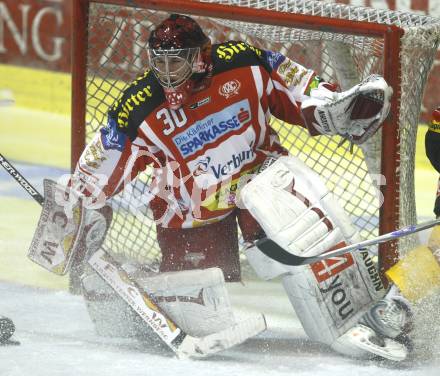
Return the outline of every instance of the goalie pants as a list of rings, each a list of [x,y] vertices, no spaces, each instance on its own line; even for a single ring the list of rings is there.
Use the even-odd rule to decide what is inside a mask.
[[[222,220],[214,223],[199,227],[186,229],[178,228],[167,228],[157,225],[157,238],[162,254],[162,261],[160,267],[161,272],[218,267],[222,269],[226,281],[232,282],[241,281],[239,254],[237,220],[245,242],[251,242],[264,236],[263,230],[246,209],[242,210],[237,208],[232,213]]]

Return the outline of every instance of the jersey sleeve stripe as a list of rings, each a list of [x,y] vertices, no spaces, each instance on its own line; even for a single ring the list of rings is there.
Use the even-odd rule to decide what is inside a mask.
[[[261,73],[260,67],[256,66],[251,67],[259,101],[258,99],[258,121],[260,126],[260,130],[259,135],[257,133],[258,141],[258,145],[264,144],[263,143],[267,133],[267,127],[265,119],[265,114],[261,104],[261,99],[263,95],[263,77]]]
[[[142,132],[144,136],[151,140],[156,146],[154,146],[152,150],[157,149],[157,151],[161,150],[167,155],[173,159],[173,154],[169,148],[161,141],[151,129],[149,125],[144,121],[143,121],[139,128],[140,132]]]

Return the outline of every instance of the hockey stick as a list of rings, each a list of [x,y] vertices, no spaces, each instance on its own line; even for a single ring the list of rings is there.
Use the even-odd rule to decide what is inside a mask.
[[[43,204],[44,200],[43,196],[18,172],[4,156],[0,152],[0,163],[5,170],[32,196],[41,206]]]
[[[67,271],[71,264],[73,253],[73,247],[75,247],[76,243],[72,243],[70,248],[62,247],[61,249],[51,242],[47,242],[47,247],[41,252],[36,252],[33,248],[34,242],[32,242],[28,255],[29,259],[37,264],[58,275],[64,275]],[[19,171],[0,153],[0,164],[20,185],[29,195],[43,207],[43,214],[46,209],[50,209],[51,205],[46,206],[46,202],[44,198]],[[44,184],[46,190],[46,181]],[[77,229],[79,232],[80,228]]]
[[[267,256],[283,264],[294,266],[309,264],[345,254],[346,253],[359,250],[361,251],[366,250],[370,246],[413,234],[440,224],[440,219],[436,219],[416,225],[407,226],[395,231],[367,240],[341,248],[316,256],[305,257],[293,254],[288,251],[272,240],[267,238],[262,238],[256,242],[256,246]]]
[[[89,257],[89,263],[96,271],[115,291],[120,296],[125,300],[166,344],[174,351],[179,358],[200,358],[211,355],[241,343],[247,339],[264,331],[267,327],[264,315],[259,315],[237,323],[226,329],[203,337],[193,337],[183,331],[164,313],[156,303],[153,297],[131,278],[116,260],[102,250],[98,250]],[[20,184],[41,206],[45,198],[0,154],[2,164],[7,170]]]

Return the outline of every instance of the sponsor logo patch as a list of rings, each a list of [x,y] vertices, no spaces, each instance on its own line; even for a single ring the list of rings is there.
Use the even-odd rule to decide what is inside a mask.
[[[319,295],[317,297],[319,304],[326,308],[335,326],[340,328],[355,316],[354,315],[367,305],[372,302],[371,291],[364,279],[364,277],[360,271],[358,262],[353,255],[348,253],[341,256],[315,263],[310,266],[314,277],[318,282]],[[332,248],[333,249],[339,248],[346,245],[344,241]]]
[[[123,133],[117,130],[116,122],[112,118],[108,118],[108,125],[100,130],[101,134],[101,138],[102,144],[105,150],[114,149],[122,152],[123,149],[126,142],[127,136]]]
[[[124,128],[128,127],[128,119],[132,111],[150,98],[151,98],[153,94],[150,85],[146,85],[145,87],[141,88],[134,93],[129,96],[128,95],[117,100],[113,106],[113,110],[117,112],[117,123],[120,128]],[[132,88],[137,85],[141,79],[145,78],[148,75],[149,71],[148,69],[143,75],[134,81],[131,85]]]
[[[238,94],[241,86],[241,82],[235,79],[225,83],[219,87],[219,94],[223,96],[227,99],[233,96]]]
[[[94,141],[87,146],[84,152],[84,156],[82,157],[84,162],[89,168],[94,169],[98,169],[107,158],[105,155],[102,137],[94,138]]]
[[[184,260],[187,262],[191,263],[193,266],[197,267],[200,263],[200,262],[205,260],[206,256],[202,253],[198,252],[189,252],[184,256]]]
[[[170,302],[180,302],[198,304],[203,306],[207,306],[206,305],[203,294],[204,290],[203,288],[198,292],[197,296],[182,295],[178,295],[166,296],[153,295],[157,303]]]
[[[354,264],[353,256],[348,253],[343,255],[318,262],[311,265],[311,268],[318,282],[322,282],[341,272]]]
[[[219,190],[218,190],[206,198],[202,203],[202,207],[203,207],[210,211],[223,210],[227,208],[230,208],[236,205],[236,200],[237,196],[244,185],[258,172],[259,165],[248,170],[241,171],[239,176],[235,179],[231,180],[227,180],[223,182]]]
[[[365,267],[366,267],[371,281],[376,291],[380,291],[383,290],[384,286],[383,286],[381,278],[374,263],[370,257],[368,252],[364,251],[365,252],[361,252]]]
[[[196,109],[204,105],[209,103],[211,101],[211,97],[207,97],[195,103],[190,105],[189,108],[192,109]]]
[[[280,64],[277,71],[284,80],[287,86],[295,86],[299,85],[301,81],[308,72],[305,68],[301,66],[296,64],[289,59],[285,59]]]
[[[208,172],[209,162],[210,164],[211,159],[212,158],[208,156],[208,157],[202,159],[197,162],[196,168],[193,173],[194,176],[199,176]]]
[[[276,70],[285,59],[285,56],[278,52],[267,51],[266,56],[267,61],[271,67],[272,69]]]
[[[331,133],[331,131],[327,118],[326,114],[324,111],[318,110],[318,114],[320,118],[321,122],[320,123],[324,129],[327,133]]]
[[[344,280],[339,273],[330,283],[328,287],[320,288],[320,291],[324,298],[324,301],[327,301],[326,306],[332,308],[330,312],[334,320],[337,327],[341,327],[344,322],[353,314],[355,313],[354,304],[351,300],[350,294],[346,290],[346,283],[344,283],[345,279]]]
[[[192,155],[203,148],[207,144],[214,142],[227,133],[241,129],[244,124],[248,123],[251,119],[250,107],[247,99],[230,105],[223,110],[198,121],[182,132],[173,137],[173,141],[179,150],[182,156],[186,157]]]
[[[230,42],[225,44],[219,45],[216,50],[216,54],[221,60],[230,61],[237,55],[245,51],[250,50],[254,52],[257,56],[261,56],[262,52],[261,50],[243,42]]]
[[[209,156],[202,159],[197,162],[196,167],[193,173],[194,176],[199,176],[203,174],[210,173],[215,176],[216,180],[230,175],[232,175],[239,170],[240,170],[243,165],[254,160],[255,156],[253,145],[251,144],[248,149],[243,151],[239,151],[231,155],[230,159],[225,162],[221,163],[211,163],[211,159]]]

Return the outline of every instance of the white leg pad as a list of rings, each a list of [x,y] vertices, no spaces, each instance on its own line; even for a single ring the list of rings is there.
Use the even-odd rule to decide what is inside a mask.
[[[338,338],[355,325],[366,310],[377,300],[383,296],[384,290],[377,272],[367,253],[361,252],[350,255],[305,266],[289,266],[281,264],[265,255],[256,247],[251,247],[246,250],[246,257],[260,278],[268,280],[282,275],[282,284],[297,315],[306,333],[311,339],[334,346],[338,351],[343,349],[342,344],[336,342]],[[349,349],[352,345],[348,344],[344,347]]]
[[[86,273],[81,277],[82,292],[90,318],[94,324],[96,332],[100,335],[105,337],[140,338],[155,338],[154,332],[143,321],[134,311],[101,277],[88,267],[86,267]]]
[[[383,296],[384,292],[382,284],[373,284],[377,277],[377,272],[370,273],[368,267],[370,260],[367,256],[360,253],[355,253],[341,258],[324,261],[310,265],[297,267],[292,271],[282,277],[282,282],[291,303],[305,331],[310,338],[330,345],[350,328],[354,326],[365,311],[378,299]]]
[[[289,156],[280,158],[243,187],[240,197],[244,205],[264,229],[267,236],[293,254],[308,256],[319,255],[329,250],[359,241],[359,235],[346,213],[318,175],[297,158]],[[312,339],[333,346],[340,351],[349,351],[350,343],[342,345],[338,339],[357,324],[359,319],[373,303],[383,296],[384,290],[378,273],[367,252],[355,252],[304,266],[287,266],[270,259],[255,248],[250,248],[247,252],[248,260],[260,277],[267,280],[281,275],[284,288],[306,333]],[[358,350],[354,349],[351,355],[357,355]]]
[[[153,295],[161,309],[184,331],[193,336],[200,337],[231,327],[235,322],[222,271],[218,267],[202,270],[193,270],[155,274],[142,272],[132,277],[147,291]],[[150,332],[147,327],[138,320],[137,316],[119,296],[96,274],[90,274],[82,279],[83,290],[90,316],[95,323],[98,333],[103,335],[132,336],[143,335],[138,331]]]
[[[150,291],[159,305],[180,328],[189,334],[196,337],[204,336],[228,328],[235,323],[234,316],[225,283],[223,272],[218,267],[201,270],[192,270],[177,272],[160,273],[154,276],[137,280],[146,290]]]
[[[245,250],[246,259],[260,278],[264,280],[270,280],[286,273],[293,268],[290,266],[284,265],[270,258],[260,251],[256,246],[252,246]]]

